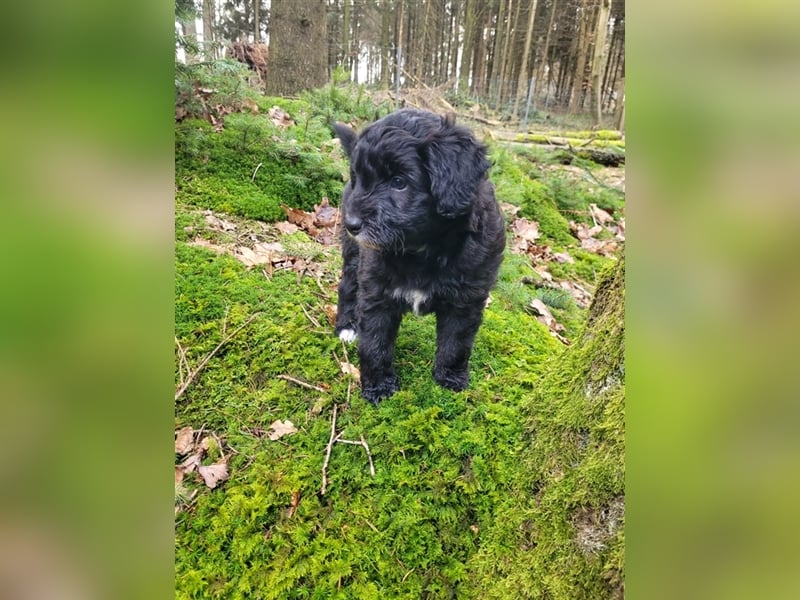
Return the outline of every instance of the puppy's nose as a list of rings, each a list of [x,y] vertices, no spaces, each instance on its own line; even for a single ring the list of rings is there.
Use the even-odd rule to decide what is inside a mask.
[[[344,218],[344,225],[347,231],[352,235],[357,235],[362,228],[363,224],[360,218],[356,216],[349,215]]]

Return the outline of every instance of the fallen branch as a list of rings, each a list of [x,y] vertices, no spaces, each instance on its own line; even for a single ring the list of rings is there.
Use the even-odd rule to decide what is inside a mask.
[[[175,394],[175,401],[178,400],[194,381],[200,372],[207,364],[212,357],[228,342],[233,338],[256,318],[263,313],[259,312],[254,314],[235,330],[231,333],[225,336],[219,344],[201,360],[197,367],[189,373],[185,380],[180,383]],[[179,348],[179,352],[186,353],[175,338]],[[188,362],[184,360],[188,369]]]
[[[190,370],[186,356],[186,350],[180,343],[176,335],[175,337],[175,341],[178,348],[179,356],[179,377],[180,381],[179,385],[183,385]]]
[[[365,450],[368,458],[370,468],[370,472],[371,476],[375,477],[375,470],[373,461],[371,453],[369,447],[362,434],[360,441],[342,439],[340,433],[333,439],[334,443],[339,443],[362,446]]]
[[[338,443],[362,446],[364,448],[368,459],[371,477],[375,477],[375,471],[374,464],[370,449],[362,434],[359,441],[344,439],[341,436],[343,432],[336,434],[336,422],[338,411],[338,405],[334,404],[333,414],[331,422],[331,431],[328,443],[326,449],[325,457],[322,468],[322,484],[320,494],[325,495],[328,483],[327,474],[327,470],[332,452],[333,444]],[[348,385],[348,397],[350,390],[350,385]]]
[[[336,419],[337,415],[338,405],[334,404],[331,426],[331,432],[328,444],[326,448],[326,453],[324,462],[322,468],[322,480],[321,495],[325,495],[327,488],[327,470],[332,450],[333,445],[335,441]]]
[[[297,385],[323,393],[327,393],[328,390],[312,384],[306,382],[285,374],[280,374],[276,376],[276,377],[293,383]]]
[[[334,442],[356,445],[362,446],[365,450],[369,461],[370,472],[373,477],[375,476],[375,471],[373,462],[371,454],[369,447],[364,439],[362,434],[360,441],[357,441],[342,439],[337,436]]]

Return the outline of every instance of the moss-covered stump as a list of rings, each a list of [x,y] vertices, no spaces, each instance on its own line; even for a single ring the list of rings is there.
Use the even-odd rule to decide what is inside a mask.
[[[533,598],[572,599],[621,598],[624,594],[624,303],[624,259],[620,259],[602,276],[583,331],[575,343],[551,361],[529,400],[522,405],[527,424],[519,455],[522,472],[506,502],[496,513],[494,524],[482,535],[481,547],[468,566],[473,581],[475,598]]]

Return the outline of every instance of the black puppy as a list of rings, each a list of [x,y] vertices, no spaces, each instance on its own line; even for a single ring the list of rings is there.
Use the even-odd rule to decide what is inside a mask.
[[[417,110],[400,110],[372,124],[358,136],[350,127],[338,123],[333,126],[351,162],[350,179],[343,192],[343,273],[339,289],[336,335],[348,343],[357,338],[363,397],[375,403],[399,390],[393,363],[394,346],[402,315],[410,309],[417,314],[435,313],[437,321],[437,346],[433,376],[440,385],[455,390],[464,390],[469,384],[469,359],[487,298],[496,278],[505,245],[505,225],[486,174],[489,167],[484,146],[479,144],[468,129],[455,125],[452,119]]]

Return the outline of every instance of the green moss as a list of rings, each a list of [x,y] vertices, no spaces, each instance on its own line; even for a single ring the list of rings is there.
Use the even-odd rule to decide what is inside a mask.
[[[523,466],[507,501],[500,505],[479,549],[468,565],[474,586],[470,596],[484,598],[547,597],[569,599],[622,597],[621,585],[624,561],[624,260],[617,262],[603,277],[581,338],[563,353],[551,359],[535,390],[521,406],[527,419],[518,459]]]
[[[621,359],[619,332],[605,316],[621,289],[602,286],[584,336],[581,312],[566,295],[525,283],[539,280],[527,256],[507,255],[475,343],[469,389],[457,394],[437,386],[431,375],[435,350],[435,318],[405,316],[397,341],[396,364],[402,390],[376,407],[364,402],[340,362],[358,362],[356,349],[337,340],[324,308],[335,303],[340,259],[301,232],[280,239],[288,253],[319,265],[314,278],[280,270],[269,278],[229,256],[187,243],[197,236],[219,243],[236,243],[235,234],[208,230],[201,207],[227,213],[241,231],[250,231],[244,217],[269,221],[283,218],[282,203],[309,210],[325,196],[338,203],[346,164],[331,140],[326,119],[371,120],[374,108],[357,88],[336,84],[299,99],[259,98],[260,115],[229,115],[220,133],[203,121],[186,120],[176,127],[176,212],[175,289],[176,383],[182,350],[193,367],[217,348],[175,407],[176,427],[188,425],[218,434],[223,444],[213,452],[228,456],[231,478],[212,491],[188,476],[180,493],[175,532],[176,598],[583,598],[608,597],[622,572],[622,530],[595,553],[582,551],[577,534],[585,516],[602,512],[622,495],[621,415],[625,389],[612,376]],[[609,260],[576,250],[550,174],[514,152],[492,148],[493,176],[500,200],[520,205],[524,216],[539,221],[543,244],[570,249],[576,264],[549,263],[552,272],[591,283]],[[576,342],[566,349],[526,308],[535,296],[545,300]],[[335,404],[338,430],[346,440],[367,440],[376,467],[373,478],[362,446],[335,443],[328,466],[328,491],[321,496],[321,474]],[[276,419],[291,420],[299,431],[276,442],[264,434]],[[297,124],[280,130],[263,114],[274,104],[288,111]],[[224,336],[253,318],[240,332],[217,349]],[[317,388],[293,384],[283,374]]]
[[[572,241],[568,222],[558,209],[545,184],[532,178],[530,172],[532,165],[508,152],[496,152],[492,154],[493,164],[491,178],[495,183],[498,200],[521,206],[520,215],[538,222],[541,234],[555,243],[565,245]]]
[[[176,195],[183,202],[265,221],[275,221],[286,215],[280,208],[283,204],[311,211],[326,196],[335,206],[341,196],[345,166],[341,153],[332,149],[330,130],[325,130],[324,138],[329,144],[329,152],[320,152],[321,144],[298,140],[299,125],[282,130],[260,115],[237,114],[226,116],[224,130],[215,133],[204,121],[188,120],[178,125],[176,132]]]

